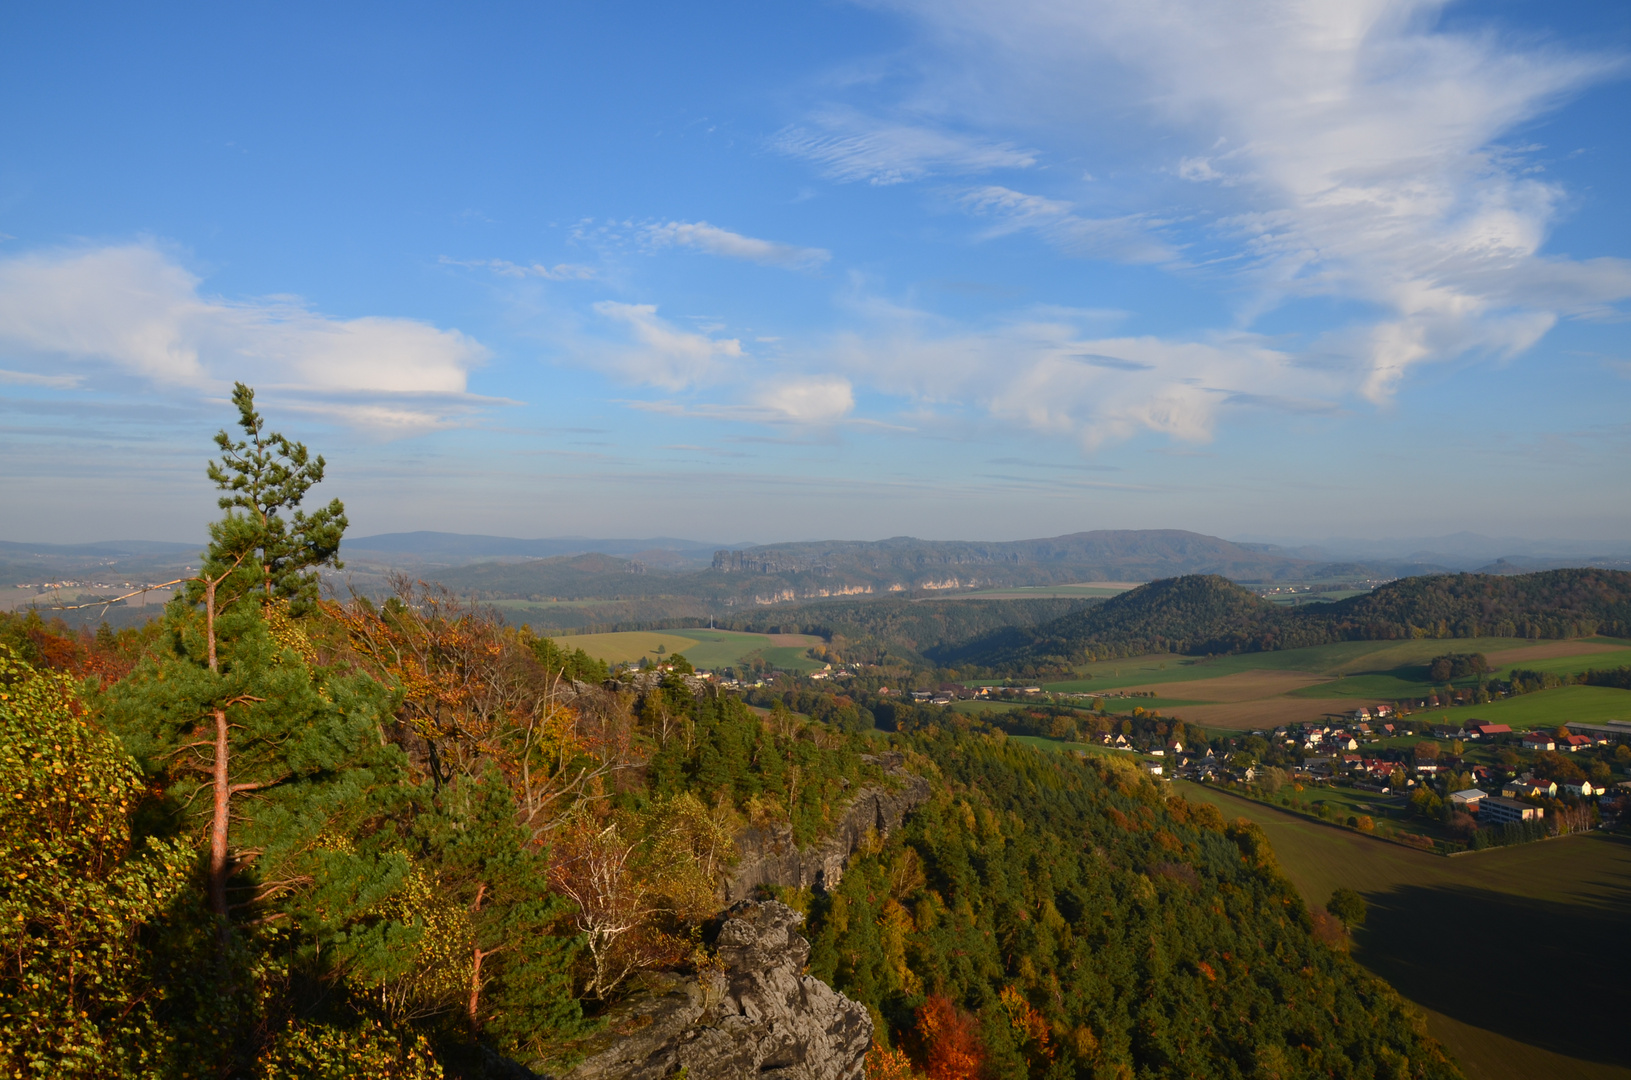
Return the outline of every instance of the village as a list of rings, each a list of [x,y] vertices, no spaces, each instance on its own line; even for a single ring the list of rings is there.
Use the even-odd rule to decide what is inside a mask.
[[[1397,716],[1394,705],[1360,708],[1343,722],[1298,724],[1246,732],[1205,742],[1168,739],[1163,745],[1122,731],[1098,736],[1100,746],[1141,757],[1140,765],[1152,778],[1220,785],[1248,797],[1310,812],[1370,833],[1381,819],[1406,820],[1446,848],[1479,847],[1614,825],[1631,803],[1631,723],[1596,724],[1565,721],[1556,728],[1514,732],[1508,725],[1471,720],[1459,725],[1431,724]],[[1342,814],[1342,806],[1369,813]]]

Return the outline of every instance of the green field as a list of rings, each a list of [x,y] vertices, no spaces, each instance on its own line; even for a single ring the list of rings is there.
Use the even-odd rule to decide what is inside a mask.
[[[1430,1029],[1450,1050],[1473,1080],[1538,1080],[1555,1077],[1631,1079],[1631,1046],[1620,1037],[1621,978],[1631,965],[1631,842],[1624,837],[1592,834],[1448,858],[1417,852],[1293,815],[1206,786],[1179,781],[1173,788],[1188,798],[1211,802],[1231,817],[1244,816],[1264,826],[1285,872],[1310,904],[1322,904],[1337,886],[1359,890],[1371,905],[1370,918],[1356,936],[1356,958],[1426,1010]],[[1527,997],[1507,998],[1515,973],[1570,972],[1567,1019]]]
[[[822,638],[799,635],[800,645],[780,644],[786,638],[773,638],[768,635],[697,628],[693,629],[592,634],[564,636],[556,640],[565,647],[582,649],[591,656],[611,664],[638,663],[642,658],[652,661],[681,652],[696,668],[707,670],[746,664],[757,658],[781,670],[802,672],[820,669],[824,665],[806,655],[807,648],[821,643]]]
[[[1535,660],[1506,664],[1498,674],[1504,676],[1513,668],[1559,674],[1575,674],[1591,669],[1608,669],[1631,666],[1631,648],[1583,655]]]
[[[1425,681],[1425,663],[1444,653],[1498,653],[1545,643],[1513,638],[1474,638],[1470,639],[1439,639],[1341,642],[1301,649],[1210,657],[1189,657],[1170,653],[1090,663],[1078,668],[1078,679],[1046,684],[1049,690],[1088,692],[1110,690],[1129,686],[1208,679],[1252,670],[1291,671],[1330,676],[1338,681],[1357,676],[1385,676],[1428,692],[1432,686]],[[1504,664],[1502,670],[1512,667],[1566,673],[1631,664],[1631,646],[1597,653]],[[1625,646],[1631,644],[1617,639],[1591,638],[1590,642]],[[1341,681],[1320,685],[1321,693],[1337,689]]]
[[[1514,730],[1559,726],[1570,721],[1598,723],[1611,720],[1631,720],[1631,692],[1610,687],[1586,686],[1566,686],[1478,705],[1424,711],[1413,718],[1431,723],[1461,724],[1475,719],[1510,725]]]

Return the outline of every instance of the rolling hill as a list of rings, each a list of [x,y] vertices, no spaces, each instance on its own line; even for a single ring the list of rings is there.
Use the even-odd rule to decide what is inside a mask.
[[[1165,651],[1193,654],[1233,653],[1307,647],[1335,641],[1492,636],[1550,638],[1631,634],[1631,572],[1573,568],[1522,575],[1452,574],[1399,579],[1367,594],[1332,603],[1290,608],[1276,606],[1217,575],[1191,575],[1155,582],[1030,630],[1009,627],[951,651],[931,652],[937,660],[1022,669],[1061,668],[1093,659]]]

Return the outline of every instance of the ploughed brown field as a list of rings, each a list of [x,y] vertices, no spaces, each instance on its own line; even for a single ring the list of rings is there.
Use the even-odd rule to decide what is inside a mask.
[[[1234,729],[1243,730],[1283,726],[1295,723],[1318,721],[1329,715],[1349,717],[1357,704],[1353,698],[1334,698],[1330,699],[1269,697],[1259,700],[1249,700],[1227,703],[1178,706],[1160,710],[1203,728]],[[1160,709],[1159,698],[1154,708]]]
[[[1427,661],[1444,653],[1483,652],[1496,672],[1528,664],[1559,674],[1587,670],[1601,656],[1600,666],[1619,666],[1631,658],[1631,642],[1605,638],[1537,642],[1511,638],[1339,642],[1302,649],[1210,657],[1186,657],[1168,653],[1095,662],[1082,666],[1078,679],[1049,684],[1049,689],[1086,695],[1150,692],[1154,699],[1137,703],[1209,729],[1254,729],[1349,716],[1362,706],[1427,698],[1434,690],[1427,673]],[[1478,707],[1480,718],[1527,727],[1536,721],[1516,705],[1548,712],[1543,721],[1631,719],[1631,692],[1567,686],[1527,697]],[[1465,717],[1444,714],[1445,723]],[[1591,703],[1574,700],[1595,694]],[[1557,720],[1548,715],[1555,705]]]

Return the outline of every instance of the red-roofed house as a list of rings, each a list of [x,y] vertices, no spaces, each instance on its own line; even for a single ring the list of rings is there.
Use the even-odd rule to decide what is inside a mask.
[[[1590,737],[1581,735],[1569,735],[1557,740],[1559,749],[1571,752],[1576,752],[1582,749],[1588,748],[1593,745],[1593,741]]]
[[[1556,740],[1549,734],[1543,731],[1534,731],[1524,735],[1522,745],[1524,749],[1548,751],[1556,750]]]
[[[1471,734],[1486,738],[1498,735],[1511,733],[1511,729],[1508,725],[1479,722],[1474,722],[1466,725],[1466,730]]]

